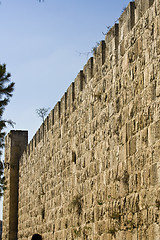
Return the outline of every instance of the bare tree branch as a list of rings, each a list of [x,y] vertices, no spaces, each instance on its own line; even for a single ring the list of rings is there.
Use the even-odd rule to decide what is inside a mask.
[[[38,108],[40,109],[36,109],[36,112],[41,119],[42,119],[42,120],[44,124],[45,116],[46,116],[48,111],[49,111],[50,108]]]

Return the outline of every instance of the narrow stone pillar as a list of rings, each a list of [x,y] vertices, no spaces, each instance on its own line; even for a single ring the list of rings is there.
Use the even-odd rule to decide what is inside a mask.
[[[18,195],[19,173],[19,160],[28,143],[28,131],[13,131],[13,130],[6,136],[5,143],[5,166],[4,175],[8,184],[6,186],[7,188],[4,193],[3,214],[3,226],[2,239],[5,240],[16,240],[17,238],[18,222]]]

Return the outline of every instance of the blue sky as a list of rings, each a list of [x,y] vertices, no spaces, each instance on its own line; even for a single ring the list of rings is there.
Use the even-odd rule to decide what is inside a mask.
[[[60,100],[64,93],[87,61],[87,55],[78,53],[90,52],[97,42],[104,39],[102,32],[107,32],[107,26],[113,26],[115,21],[119,18],[124,7],[128,6],[129,0],[46,0],[40,4],[37,0],[1,0],[0,11],[1,34],[0,35],[0,63],[7,63],[7,72],[10,72],[12,76],[11,80],[15,82],[15,90],[10,102],[5,111],[4,118],[13,120],[16,123],[15,130],[29,130],[29,140],[31,139],[41,124],[41,120],[38,117],[35,111],[37,108],[46,107],[54,108],[55,104]],[[2,217],[2,204],[0,204],[0,220]],[[10,129],[9,127],[6,131],[7,133]]]

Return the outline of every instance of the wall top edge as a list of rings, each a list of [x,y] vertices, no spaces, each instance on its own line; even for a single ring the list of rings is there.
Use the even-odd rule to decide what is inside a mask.
[[[136,0],[134,1],[130,1],[128,5],[124,10],[121,15],[118,19],[119,21],[114,24],[109,30],[105,36],[105,40],[103,40],[101,41],[105,41],[105,43],[109,42],[112,37],[117,37],[119,33],[119,24],[121,20],[123,26],[123,22],[124,16],[127,16],[128,14],[128,12],[131,6],[135,6],[135,10],[138,4],[142,2],[142,0]],[[62,104],[61,103],[63,96],[62,96],[61,100],[57,102],[53,108],[49,113],[44,122],[45,122],[48,117],[53,115],[54,110],[57,106],[58,104]],[[36,134],[39,130],[44,124],[43,122],[36,132],[33,137],[28,144],[28,146],[30,145],[35,138],[36,136]],[[26,130],[11,130],[10,133],[20,133],[24,132],[28,133],[28,131]],[[68,98],[68,90],[73,86],[74,82],[72,82],[64,94],[66,98],[67,96]],[[86,67],[88,62],[93,61],[94,56],[93,56],[88,59],[86,65],[85,65]],[[84,70],[80,70],[78,73],[78,75],[82,73],[83,71]],[[152,1],[150,0],[146,0],[147,2]],[[153,0],[152,0],[153,2],[155,1]],[[133,14],[132,11],[131,14]],[[128,32],[127,33],[128,35]]]

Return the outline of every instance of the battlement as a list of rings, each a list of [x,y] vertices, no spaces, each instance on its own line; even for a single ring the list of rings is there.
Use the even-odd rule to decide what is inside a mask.
[[[153,4],[155,0],[139,0],[130,2],[126,8],[123,12],[119,19],[119,23],[116,23],[108,32],[105,37],[105,39],[100,42],[99,46],[95,47],[94,54],[88,61],[82,71],[81,69],[74,81],[71,84],[63,96],[60,101],[59,100],[52,111],[49,114],[36,133],[33,138],[30,142],[27,148],[28,155],[30,154],[40,141],[45,141],[44,135],[45,136],[49,130],[53,129],[58,126],[60,127],[70,116],[78,106],[82,102],[79,99],[80,94],[90,81],[97,73],[101,71],[103,65],[106,65],[111,68],[116,65],[118,60],[123,56],[130,46],[124,46],[124,40],[128,34],[134,31],[135,24],[137,24],[145,13],[146,13]],[[74,104],[76,100],[77,104]]]

